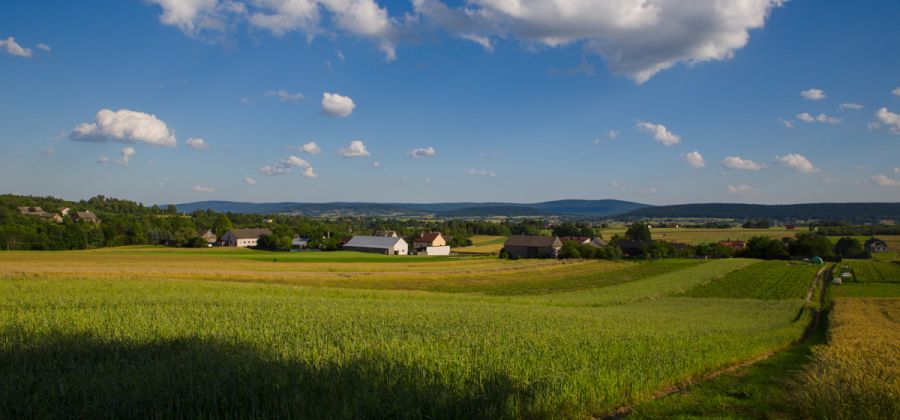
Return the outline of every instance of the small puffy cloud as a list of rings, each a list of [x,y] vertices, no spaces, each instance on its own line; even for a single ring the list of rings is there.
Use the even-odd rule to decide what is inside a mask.
[[[109,159],[107,156],[101,156],[94,162],[97,164],[104,164],[108,163]]]
[[[891,91],[891,93],[895,96],[896,96],[900,97],[900,87],[898,87]]]
[[[294,101],[298,101],[304,99],[304,95],[300,92],[292,93],[285,90],[274,90],[266,92],[266,96],[270,96],[277,97],[283,102]]]
[[[409,151],[407,154],[414,159],[419,159],[436,155],[436,150],[430,146],[425,148],[415,148]]]
[[[155,115],[124,109],[114,111],[107,109],[102,109],[96,114],[94,123],[83,123],[77,126],[69,135],[70,139],[79,141],[103,142],[111,140],[127,143],[141,142],[157,146],[173,147],[177,144],[174,131],[169,129],[165,122],[159,119]]]
[[[704,159],[701,154],[697,151],[693,151],[682,156],[682,159],[690,166],[694,168],[702,168],[706,166]]]
[[[484,177],[496,177],[497,175],[495,172],[486,170],[482,170],[471,168],[465,170],[465,173],[468,175]]]
[[[796,115],[796,118],[801,121],[808,123],[818,122],[820,123],[837,124],[843,122],[840,118],[829,116],[823,113],[816,116],[814,116],[806,112]]]
[[[257,182],[254,178],[250,177],[246,177],[243,179],[243,183],[247,185],[256,185],[257,183]]]
[[[353,140],[348,146],[341,148],[336,151],[336,155],[342,157],[348,158],[361,157],[369,156],[370,154],[367,150],[363,142],[359,140]]]
[[[32,50],[28,48],[23,47],[17,43],[14,37],[9,37],[5,39],[0,39],[0,48],[4,49],[9,54],[16,56],[28,58],[32,56],[33,54]]]
[[[381,168],[382,166],[382,164],[381,163],[376,161],[371,164],[372,167],[377,168]]]
[[[302,145],[297,149],[304,153],[313,154],[317,154],[321,153],[321,149],[320,148],[317,144],[316,142],[310,142]]]
[[[268,165],[260,167],[259,172],[265,175],[273,176],[276,175],[285,175],[291,172],[291,167],[287,167],[276,164],[277,165]]]
[[[621,133],[615,130],[608,130],[605,135],[606,135],[607,138],[612,139],[616,139],[620,134]]]
[[[41,151],[41,155],[46,156],[53,156],[55,151],[54,150],[52,147],[47,147],[49,148],[46,148]]]
[[[722,166],[729,169],[742,170],[753,171],[757,171],[765,168],[765,164],[758,163],[748,159],[744,159],[738,156],[730,156],[723,159],[721,163]]]
[[[784,155],[775,157],[775,161],[790,169],[800,173],[811,173],[818,172],[818,169],[804,156],[800,154],[791,153]]]
[[[334,93],[329,93],[325,92],[323,96],[321,104],[323,112],[328,115],[338,117],[346,117],[350,115],[355,108],[355,102],[349,97]]]
[[[42,43],[40,43],[36,45],[37,48],[47,52],[51,52],[52,51],[51,47],[46,44]]]
[[[841,104],[840,105],[840,109],[860,110],[863,109],[863,105],[855,103],[843,103]]]
[[[797,115],[796,114],[796,119],[797,119],[804,122],[811,123],[815,121],[815,117],[810,114],[806,112],[804,112]]]
[[[666,146],[672,146],[681,142],[681,136],[675,134],[668,130],[667,127],[661,124],[654,124],[649,122],[637,121],[636,127],[638,130],[652,135],[654,139]]]
[[[203,193],[210,193],[215,192],[215,189],[211,187],[203,185],[195,185],[191,188],[194,192]]]
[[[121,157],[118,164],[124,165],[128,165],[130,162],[130,158],[134,156],[136,153],[135,149],[129,146],[125,146],[120,151]]]
[[[727,188],[728,193],[734,195],[739,195],[748,193],[753,191],[753,187],[746,185],[740,184],[742,185],[728,185]]]
[[[311,167],[307,167],[303,172],[302,174],[304,177],[311,178],[316,178],[319,176],[313,171],[315,170]]]
[[[890,131],[895,134],[900,134],[900,114],[897,114],[890,111],[885,107],[882,107],[875,113],[880,123],[876,123],[878,128],[882,124],[890,127]]]
[[[310,167],[310,163],[305,160],[293,155],[292,155],[287,158],[281,160],[280,163],[281,164],[288,167],[301,167],[305,168]]]
[[[809,100],[821,100],[827,97],[824,91],[820,89],[814,89],[803,90],[800,95]]]
[[[190,148],[196,150],[202,151],[209,150],[209,146],[204,139],[200,138],[188,138],[184,143]]]
[[[877,175],[870,178],[871,182],[878,186],[885,187],[900,187],[900,180],[894,179],[884,175]]]

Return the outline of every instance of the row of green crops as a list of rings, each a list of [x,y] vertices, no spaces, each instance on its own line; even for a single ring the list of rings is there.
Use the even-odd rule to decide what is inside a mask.
[[[860,282],[874,282],[878,283],[889,282],[900,282],[900,263],[885,261],[867,261],[853,260],[844,262],[840,265],[849,265],[853,270],[856,280]]]
[[[762,261],[740,270],[729,273],[709,283],[686,292],[684,296],[695,297],[749,298],[756,299],[803,299],[819,267],[803,263],[776,261]]]
[[[750,264],[740,259],[689,266],[683,270],[582,291],[594,299],[605,288],[632,304],[601,307],[548,306],[536,296],[513,297],[398,291],[358,290],[200,281],[70,280],[0,280],[0,418],[67,417],[146,417],[151,415],[186,417],[497,417],[585,417],[602,415],[621,405],[649,399],[659,390],[788,344],[802,332],[807,319],[795,319],[798,301],[752,301],[735,305],[733,300],[674,298],[664,296]]]

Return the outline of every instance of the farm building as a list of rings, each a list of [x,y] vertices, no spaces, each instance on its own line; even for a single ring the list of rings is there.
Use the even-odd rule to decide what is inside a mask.
[[[398,235],[395,231],[387,230],[385,231],[375,231],[372,236],[381,237],[389,237],[394,238],[398,237]]]
[[[540,236],[513,235],[508,238],[504,244],[504,251],[512,257],[525,258],[555,258],[562,247],[562,242],[558,237]]]
[[[735,252],[740,252],[744,250],[745,246],[745,242],[740,240],[736,240],[738,241],[721,241],[718,243],[719,245],[732,248]]]
[[[450,251],[450,247],[447,245],[446,241],[440,232],[426,232],[421,234],[413,240],[413,247],[419,255],[449,255]]]
[[[888,251],[888,247],[886,243],[882,240],[875,238],[871,238],[864,243],[864,249],[871,253],[880,253]]]
[[[652,244],[650,241],[620,240],[615,243],[622,251],[623,254],[627,256],[644,255],[649,248]]]
[[[202,238],[204,240],[209,244],[213,244],[217,241],[217,237],[212,231],[207,229],[202,231],[198,233],[198,237]]]
[[[408,255],[408,244],[401,238],[397,237],[375,236],[354,236],[351,240],[344,244],[343,249],[349,251],[365,252],[392,255]]]
[[[73,216],[73,220],[77,223],[82,223],[80,222],[89,223],[99,223],[99,218],[95,214],[90,211],[76,211]]]
[[[572,241],[577,242],[584,245],[590,245],[599,248],[605,246],[606,242],[599,238],[592,237],[588,236],[563,236],[559,238],[563,242]]]
[[[264,228],[250,228],[248,229],[232,229],[223,234],[220,240],[224,246],[239,247],[246,248],[256,246],[260,236],[267,235],[272,235],[271,230]]]

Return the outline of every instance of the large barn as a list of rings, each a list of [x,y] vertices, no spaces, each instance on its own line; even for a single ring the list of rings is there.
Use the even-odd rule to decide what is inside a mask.
[[[540,236],[512,235],[508,238],[504,245],[504,249],[507,254],[512,257],[523,258],[555,258],[562,247],[562,242],[558,237]]]
[[[251,228],[249,229],[233,229],[226,232],[220,239],[220,240],[224,246],[239,247],[245,248],[250,247],[254,247],[257,245],[259,237],[264,235],[271,236],[272,234],[271,230],[264,228]]]
[[[355,236],[343,245],[343,249],[349,251],[365,252],[392,255],[408,255],[408,245],[406,241],[398,237],[372,236]]]

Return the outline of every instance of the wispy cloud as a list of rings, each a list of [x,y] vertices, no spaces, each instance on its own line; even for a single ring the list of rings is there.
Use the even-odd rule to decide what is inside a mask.
[[[304,95],[299,92],[292,93],[286,90],[271,90],[266,92],[266,96],[270,96],[279,98],[283,102],[288,102],[299,101],[304,99]]]
[[[476,169],[473,168],[469,168],[464,170],[467,175],[486,177],[496,177],[497,175],[496,173],[492,171]]]

